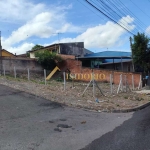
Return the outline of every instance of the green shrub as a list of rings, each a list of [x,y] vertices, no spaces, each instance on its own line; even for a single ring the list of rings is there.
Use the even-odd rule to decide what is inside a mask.
[[[44,69],[48,70],[52,70],[56,67],[57,63],[57,62],[61,62],[62,60],[62,58],[55,53],[51,53],[50,51],[46,50],[42,52],[39,52],[35,53],[35,55],[37,58],[39,64],[41,64]]]

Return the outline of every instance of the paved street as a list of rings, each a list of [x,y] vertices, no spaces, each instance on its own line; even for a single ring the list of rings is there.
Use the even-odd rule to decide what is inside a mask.
[[[90,144],[81,150],[150,150],[150,107],[148,107],[144,109],[134,113],[132,118],[126,121],[120,126],[118,127],[114,130],[106,134],[95,140]]]
[[[126,120],[130,119],[132,117],[132,113],[122,114],[105,113],[91,112],[79,109],[69,108],[39,97],[9,88],[0,84],[0,136],[0,150],[68,150],[76,150],[81,149],[85,147],[90,143],[95,140],[109,132],[112,131],[119,126]]]

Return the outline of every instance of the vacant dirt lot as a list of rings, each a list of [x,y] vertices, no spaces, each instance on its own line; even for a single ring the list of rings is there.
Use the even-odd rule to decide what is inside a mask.
[[[95,86],[95,92],[93,95],[93,87],[91,84],[88,88],[83,95],[83,92],[89,83],[81,82],[67,82],[66,85],[65,90],[63,82],[59,82],[54,80],[48,81],[46,86],[43,81],[37,80],[30,81],[17,78],[18,79],[16,79],[9,77],[2,77],[1,75],[0,80],[0,84],[1,84],[30,93],[31,93],[37,96],[43,97],[49,100],[54,101],[68,105],[68,106],[85,108],[87,109],[99,111],[99,112],[104,111],[110,111],[123,109],[127,109],[134,108],[138,106],[140,106],[150,101],[150,97],[149,97],[148,93],[141,94],[130,91],[127,92],[121,91],[117,94],[118,85],[114,85],[113,88],[113,94],[111,94],[110,89],[110,84],[108,83],[98,83],[99,86],[103,92],[104,95],[102,95],[99,89]]]

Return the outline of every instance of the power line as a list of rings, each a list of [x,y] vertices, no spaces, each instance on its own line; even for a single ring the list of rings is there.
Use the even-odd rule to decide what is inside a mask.
[[[138,19],[138,17],[131,12],[120,0],[118,0],[118,3],[116,4],[118,4],[124,8],[124,11],[127,11],[125,12],[131,14],[131,16],[133,16],[138,22],[137,25],[139,26],[138,24],[141,24],[139,25],[145,28],[147,26],[145,24]],[[115,1],[117,0],[113,1],[113,2],[117,2]]]
[[[99,2],[94,4],[99,6],[97,7],[101,9],[102,12],[102,10],[108,15],[112,17],[114,16],[112,16],[113,14],[109,11],[111,10],[107,11],[109,10],[107,9],[105,4],[101,3],[103,4],[101,6]],[[92,0],[91,1],[94,3]]]
[[[105,0],[109,3],[110,3],[111,6],[114,6],[112,7],[116,9],[116,13],[118,13],[122,16],[127,16],[127,15],[124,11],[123,9],[119,9],[117,5],[118,5],[117,1]],[[141,26],[137,25],[138,27],[144,31]],[[123,19],[126,23],[127,21]],[[138,31],[135,27],[135,30],[137,30],[137,33]],[[124,5],[123,7],[125,7]],[[131,14],[131,16],[132,16],[132,15]],[[121,18],[121,17],[120,16],[120,18]]]
[[[96,13],[91,9],[87,7],[87,6],[80,2],[82,1],[80,0],[76,0],[83,5],[85,7],[95,14],[99,17],[104,20],[101,16]]]
[[[140,8],[141,13],[142,12],[146,15],[147,15],[148,18],[150,18],[150,16],[146,13],[135,3],[131,0],[130,0],[139,10]]]
[[[99,8],[101,6],[99,4],[100,4],[105,8],[103,10],[107,16],[108,16],[116,22],[125,28],[129,31],[131,30],[129,29],[128,28],[124,23],[126,22],[122,17],[118,15],[115,10],[111,8],[108,4],[104,3],[104,1],[100,0],[99,1],[97,0],[98,1],[98,5],[99,7],[96,8]],[[122,20],[124,20],[124,22],[118,23],[118,19],[119,20],[122,18]]]
[[[119,3],[117,3],[117,0],[113,1],[109,0],[110,1],[107,0],[104,1],[106,2],[107,1],[107,5],[110,7],[109,10],[110,8],[114,10],[116,14],[118,14],[119,17],[120,15],[119,19],[121,19],[122,17],[123,22],[127,23],[128,25],[128,23],[123,17],[123,16],[127,16],[127,15],[124,10],[123,8],[125,8],[125,9],[130,16],[133,16],[129,14],[131,13],[129,11],[123,3],[119,1]],[[138,26],[133,30],[137,30],[138,33],[137,27],[140,29],[144,31],[143,29],[144,28],[140,26],[142,25],[136,24],[136,26]],[[121,7],[118,7],[119,6]],[[121,8],[123,9],[120,9]]]
[[[126,16],[126,14],[122,13],[117,6],[113,4],[110,0],[109,1],[107,0],[103,1],[105,0],[99,0],[100,2],[105,8],[108,12],[110,12],[111,15],[114,19],[115,17],[116,22],[118,22],[118,20],[122,19],[123,23],[122,21],[121,23],[125,28],[129,30],[127,24],[123,24],[125,23],[129,23],[121,16]],[[117,13],[120,12],[120,14]],[[117,16],[117,20],[116,18]]]
[[[101,16],[96,13],[91,9],[85,5],[79,0],[76,0],[84,6],[95,14],[99,17],[104,20]],[[105,8],[104,10],[101,6],[101,10],[102,8],[105,12]],[[112,14],[108,12],[110,15]],[[114,21],[113,20],[113,22],[114,22]]]
[[[145,32],[145,28],[147,28],[147,27],[135,14],[131,11],[119,0],[92,0],[88,1],[90,0],[84,0],[95,9],[105,16],[109,19],[117,24],[130,33],[134,35],[134,33],[135,32],[139,32],[139,30],[143,32]],[[122,16],[128,16],[128,15],[134,18],[135,20],[134,19],[134,24],[136,25],[133,31],[132,33],[129,25],[129,22]],[[118,21],[122,19],[122,22],[118,22]],[[120,9],[121,8],[123,9]]]
[[[91,3],[87,0],[85,1],[92,6],[94,8],[105,16],[109,19],[117,24],[125,30],[129,32],[130,34],[135,35],[133,33],[124,27],[112,18],[98,8]]]

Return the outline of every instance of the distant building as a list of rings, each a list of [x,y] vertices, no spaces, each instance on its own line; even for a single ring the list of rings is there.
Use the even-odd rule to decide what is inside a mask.
[[[89,50],[84,48],[84,56],[89,54],[93,54],[93,52]]]
[[[72,55],[76,57],[82,57],[86,54],[89,54],[90,52],[90,51],[84,48],[84,42],[74,42],[70,43],[60,43],[54,44],[44,47],[40,49],[34,50],[33,51],[31,50],[27,52],[30,54],[30,58],[35,58],[35,53],[37,52],[41,52],[47,50],[51,52],[54,52],[58,54],[68,55]]]
[[[98,68],[105,69],[116,70],[132,72],[133,70],[131,55],[131,52],[114,51],[105,51],[101,52],[89,54],[84,55],[84,57],[80,57],[77,59],[82,61],[82,65],[83,67]]]
[[[30,57],[26,55],[28,54],[25,53],[24,54],[20,54],[16,56],[19,57],[25,58]]]
[[[12,53],[11,53],[8,51],[4,49],[1,50],[2,57],[16,57],[16,55],[15,55]]]

